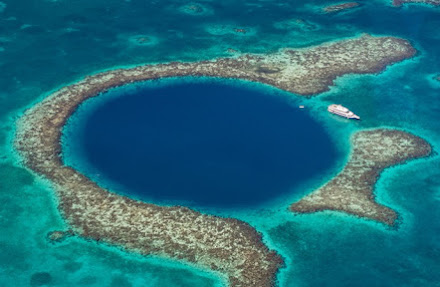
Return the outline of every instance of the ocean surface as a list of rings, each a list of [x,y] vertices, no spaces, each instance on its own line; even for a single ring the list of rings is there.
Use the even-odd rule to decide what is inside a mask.
[[[283,92],[276,94],[268,88],[259,90],[255,84],[229,80],[167,80],[160,84],[156,81],[137,84],[137,89],[129,86],[116,89],[103,95],[86,101],[72,117],[64,132],[64,161],[105,187],[150,202],[186,205],[194,207],[239,208],[264,204],[292,190],[307,180],[319,176],[336,162],[338,154],[326,130],[304,110],[290,102]]]
[[[248,222],[263,234],[264,242],[284,256],[287,264],[278,274],[278,286],[440,286],[440,160],[437,153],[440,140],[440,83],[433,79],[440,71],[440,8],[421,5],[408,5],[402,8],[393,7],[385,0],[361,1],[362,7],[336,14],[322,14],[320,8],[329,1],[210,1],[188,2],[183,1],[107,0],[82,1],[52,0],[1,0],[0,10],[0,286],[222,286],[222,282],[216,274],[177,262],[123,252],[117,248],[75,238],[71,238],[59,244],[50,244],[46,238],[47,232],[66,228],[57,208],[57,201],[49,184],[23,167],[12,146],[15,121],[26,109],[57,89],[92,73],[117,67],[178,60],[193,61],[228,56],[228,48],[243,52],[270,52],[285,47],[302,47],[359,35],[365,33],[403,37],[411,41],[419,52],[415,58],[392,66],[378,75],[349,75],[338,79],[330,91],[309,99],[292,94],[278,92],[291,106],[294,118],[300,117],[317,127],[310,136],[326,133],[323,149],[335,149],[334,161],[318,176],[311,176],[273,198],[262,199],[258,204],[232,208],[208,207],[210,213],[238,218]],[[349,137],[354,131],[384,126],[403,129],[423,137],[433,145],[434,153],[431,157],[388,169],[381,175],[375,190],[376,200],[397,210],[401,216],[398,228],[389,229],[380,224],[334,212],[298,216],[287,212],[288,205],[326,182],[342,168],[349,154]],[[362,121],[354,122],[331,116],[325,111],[329,103],[342,103],[361,116]],[[217,100],[222,109],[230,110],[229,101],[248,103],[248,99],[237,97],[224,102]],[[265,86],[251,86],[255,94],[276,93]],[[245,89],[244,94],[250,93],[247,87],[225,87],[222,82],[220,89]],[[288,122],[289,128],[299,129],[301,124]],[[304,115],[294,108],[301,104],[305,106]],[[190,4],[201,5],[198,10],[187,9]],[[235,28],[245,29],[247,33],[236,33]],[[278,104],[269,100],[268,108]],[[255,100],[264,101],[262,95]],[[218,87],[219,83],[208,83]],[[105,180],[100,184],[111,184]]]

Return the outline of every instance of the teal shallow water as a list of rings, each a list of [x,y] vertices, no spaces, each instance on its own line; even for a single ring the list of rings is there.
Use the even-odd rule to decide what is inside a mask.
[[[34,1],[14,0],[0,6],[0,62],[2,76],[0,80],[0,212],[0,286],[44,286],[47,271],[51,277],[48,286],[210,286],[221,283],[214,275],[180,264],[152,258],[147,259],[79,239],[70,239],[59,245],[51,245],[44,239],[48,231],[65,228],[56,208],[56,202],[50,187],[23,168],[11,149],[14,122],[24,109],[49,91],[98,70],[119,66],[175,60],[197,60],[227,55],[227,49],[231,48],[245,52],[265,52],[288,46],[298,47],[352,36],[363,32],[400,36],[410,39],[419,50],[418,58],[394,66],[378,76],[347,76],[337,81],[337,87],[316,98],[299,100],[330,133],[341,151],[348,152],[348,137],[354,130],[384,126],[404,128],[431,141],[437,151],[440,140],[440,85],[430,78],[440,71],[439,56],[440,34],[438,30],[440,15],[438,8],[411,6],[400,9],[390,7],[387,1],[362,2],[364,7],[336,15],[321,15],[315,6],[325,1],[286,3],[274,1],[202,1],[209,13],[195,15],[182,13],[187,2],[177,1]],[[440,281],[440,222],[440,160],[434,157],[387,170],[381,177],[375,191],[380,201],[397,209],[403,218],[399,230],[389,230],[378,224],[335,213],[295,216],[287,212],[288,204],[328,180],[339,169],[330,170],[323,176],[303,184],[297,191],[261,208],[215,212],[245,220],[264,233],[264,238],[271,247],[277,249],[286,259],[288,266],[279,273],[280,286],[437,286]],[[364,119],[356,124],[332,117],[324,112],[326,104],[338,102],[348,106]],[[139,35],[151,37],[149,45],[140,45],[132,41]],[[231,27],[246,28],[250,33],[243,34],[231,32]],[[297,25],[297,17],[306,20],[309,25]]]

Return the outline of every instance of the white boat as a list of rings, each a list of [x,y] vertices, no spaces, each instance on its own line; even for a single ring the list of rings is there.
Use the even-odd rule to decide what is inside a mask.
[[[348,109],[340,105],[333,104],[328,106],[328,110],[329,112],[340,116],[349,119],[355,119],[359,120],[361,118],[355,114]]]

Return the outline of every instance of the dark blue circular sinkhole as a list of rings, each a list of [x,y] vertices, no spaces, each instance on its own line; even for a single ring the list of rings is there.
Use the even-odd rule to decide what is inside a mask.
[[[86,101],[70,119],[63,137],[63,150],[65,161],[102,185],[115,189],[123,187],[123,192],[137,198],[159,202],[191,204],[195,206],[230,207],[257,205],[286,193],[299,184],[318,175],[330,167],[336,160],[336,149],[325,131],[306,111],[288,103],[288,98],[277,94],[271,89],[244,82],[219,80],[203,80],[180,81],[174,80],[167,84],[145,83],[135,88],[119,88],[109,92],[114,95],[104,95]]]

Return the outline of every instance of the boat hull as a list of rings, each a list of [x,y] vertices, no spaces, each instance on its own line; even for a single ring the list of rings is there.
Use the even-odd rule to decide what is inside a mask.
[[[360,117],[347,109],[347,108],[344,107],[339,105],[331,105],[328,107],[328,111],[333,114],[349,119],[361,120],[360,119]]]

